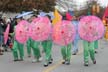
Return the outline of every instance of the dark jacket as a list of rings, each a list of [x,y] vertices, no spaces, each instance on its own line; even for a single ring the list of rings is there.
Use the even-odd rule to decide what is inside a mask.
[[[0,22],[0,35],[3,35],[4,29],[3,30],[3,26]]]

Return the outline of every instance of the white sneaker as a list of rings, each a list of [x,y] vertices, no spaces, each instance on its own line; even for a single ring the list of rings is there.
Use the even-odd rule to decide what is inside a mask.
[[[37,61],[38,60],[34,59],[33,58],[32,63],[36,63]]]
[[[44,59],[41,57],[37,60],[42,61]]]
[[[43,58],[41,57],[38,59],[34,59],[33,58],[32,63],[41,62]]]
[[[1,47],[1,50],[4,51],[4,49],[5,48]]]

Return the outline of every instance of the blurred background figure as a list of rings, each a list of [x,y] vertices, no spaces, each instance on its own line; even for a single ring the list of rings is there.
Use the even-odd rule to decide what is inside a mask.
[[[73,42],[72,54],[75,55],[78,53],[78,42],[80,38],[78,32],[78,24],[79,22],[76,16],[73,16],[72,23],[73,24],[74,24],[76,30],[76,34],[75,38]]]
[[[2,18],[0,16],[0,55],[3,55],[2,50],[4,49],[2,48],[3,42],[3,33],[4,31],[3,26],[4,26]]]

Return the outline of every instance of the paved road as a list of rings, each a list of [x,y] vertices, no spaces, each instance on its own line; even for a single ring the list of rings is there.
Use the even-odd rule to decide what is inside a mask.
[[[25,60],[22,62],[15,62],[11,60],[13,60],[12,55],[12,53],[10,52],[5,52],[3,56],[0,56],[0,72],[108,72],[108,41],[105,41],[104,39],[99,41],[99,46],[98,53],[96,55],[97,64],[95,65],[93,65],[91,60],[88,62],[90,63],[88,67],[84,67],[83,64],[83,54],[82,41],[79,42],[79,51],[78,55],[74,56],[72,56],[71,63],[71,65],[63,65],[61,64],[62,60],[61,54],[60,51],[60,46],[58,46],[54,44],[53,47],[53,57],[54,61],[52,65],[50,65],[47,67],[43,67],[43,61],[39,63],[32,63],[32,61],[33,57],[29,58],[28,59],[26,52],[26,48],[25,51]],[[45,55],[43,54],[42,54],[43,56]]]

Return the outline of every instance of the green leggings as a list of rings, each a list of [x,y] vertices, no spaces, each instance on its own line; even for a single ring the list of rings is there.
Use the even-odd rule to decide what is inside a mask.
[[[71,56],[71,50],[72,44],[68,44],[67,46],[63,46],[61,49],[61,52],[64,60],[69,60],[70,62]]]
[[[36,57],[34,58],[38,58],[37,59],[41,56],[39,47],[38,47],[40,43],[35,41],[30,38],[29,39],[27,42],[27,52],[30,56],[31,52],[31,48],[32,48],[34,56]]]
[[[43,49],[45,53],[45,60],[49,61],[52,57],[51,53],[52,49],[52,41],[50,40],[46,40],[41,43],[43,47]]]
[[[18,53],[19,51],[19,55],[20,59],[23,59],[24,55],[24,48],[23,50],[24,45],[15,40],[14,39],[14,44],[12,50],[14,58],[14,60],[18,59]]]
[[[87,63],[89,59],[89,54],[92,61],[93,60],[95,59],[94,48],[94,42],[91,42],[83,41],[84,51],[84,62]]]
[[[31,55],[31,46],[32,42],[31,44],[31,39],[29,38],[26,44],[27,48],[27,54],[30,55]]]
[[[98,49],[98,40],[94,41],[94,48],[97,49]]]

